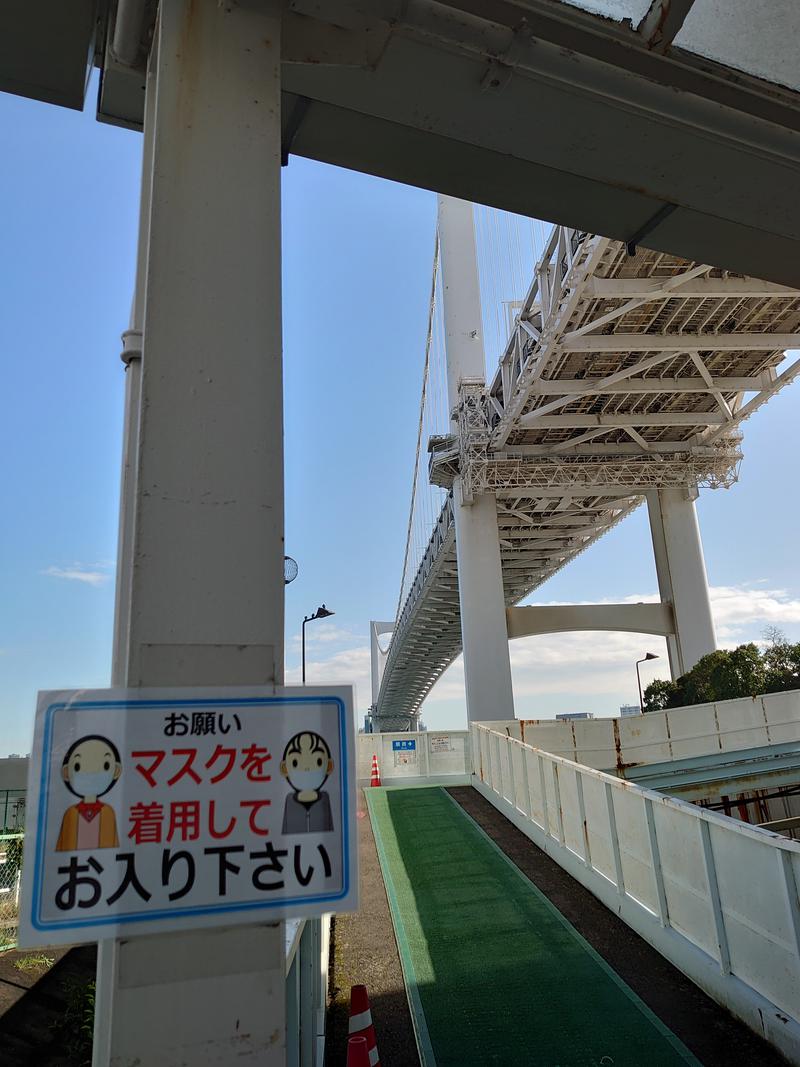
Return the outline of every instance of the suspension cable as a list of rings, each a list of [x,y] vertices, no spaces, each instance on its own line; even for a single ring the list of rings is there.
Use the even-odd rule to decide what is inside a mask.
[[[414,472],[406,542],[396,619],[398,619],[403,606],[406,579],[416,500],[427,390],[429,374],[430,358],[436,299],[436,288],[439,263],[439,235],[437,226],[434,248],[431,295],[430,294],[424,367],[415,458]]]

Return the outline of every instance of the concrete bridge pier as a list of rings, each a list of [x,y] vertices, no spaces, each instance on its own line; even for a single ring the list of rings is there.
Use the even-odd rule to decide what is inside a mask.
[[[675,634],[667,638],[670,667],[673,680],[687,672],[705,655],[716,650],[716,639],[710,603],[706,570],[695,504],[697,491],[681,488],[667,488],[647,491],[647,500],[652,540],[661,601],[672,603]]]
[[[457,477],[452,487],[467,711],[469,721],[514,718],[514,705],[495,496],[481,495],[467,504],[462,502],[461,479]],[[465,379],[485,379],[485,358],[482,332],[481,307],[472,204],[440,195],[438,217],[447,367],[448,402],[451,413],[459,404],[459,384]]]

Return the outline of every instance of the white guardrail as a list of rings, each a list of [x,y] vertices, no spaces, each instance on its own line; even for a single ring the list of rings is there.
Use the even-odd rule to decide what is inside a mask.
[[[286,973],[286,1067],[323,1067],[325,1058],[325,1024],[327,1001],[331,916],[325,915],[318,918],[287,920],[285,925]]]
[[[521,831],[700,987],[778,1049],[794,1064],[800,1065],[800,909],[797,886],[800,875],[800,844],[544,751],[485,725],[472,725],[473,785]]]

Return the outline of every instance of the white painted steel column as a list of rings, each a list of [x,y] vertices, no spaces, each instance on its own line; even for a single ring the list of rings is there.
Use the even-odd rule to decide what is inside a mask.
[[[453,486],[456,543],[467,712],[469,721],[514,718],[514,706],[495,497],[488,495],[477,496],[469,506],[461,503],[460,477]],[[485,361],[482,332],[481,309],[472,204],[440,195],[438,217],[447,367],[448,401],[451,412],[458,404],[458,385],[464,378],[485,378]]]
[[[123,360],[125,364],[125,390],[115,600],[115,609],[111,680],[113,686],[127,686],[130,635],[130,603],[133,574],[133,543],[136,505],[142,370],[142,358],[145,294],[149,245],[155,105],[155,61],[157,49],[154,44],[147,71],[136,275],[128,330],[123,335]],[[111,1025],[117,980],[118,943],[105,938],[98,943],[93,1046],[93,1067],[105,1067],[111,1056]]]
[[[648,491],[647,498],[652,539],[661,600],[672,602],[676,633],[668,642],[671,672],[674,679],[687,672],[705,655],[717,649],[704,557],[695,507],[696,494],[680,487]]]
[[[158,47],[153,45],[147,71],[143,141],[139,223],[136,272],[129,327],[122,335],[123,347],[122,359],[125,364],[125,396],[116,578],[114,634],[112,669],[112,686],[127,685],[127,670],[130,636],[130,597],[133,574],[133,542],[137,484],[144,314],[149,246],[156,84],[155,64]]]
[[[172,0],[161,8],[147,102],[152,119],[152,183],[147,254],[140,416],[127,441],[138,441],[135,465],[126,468],[135,485],[133,520],[122,518],[119,596],[114,680],[136,686],[281,684],[283,676],[283,489],[280,262],[280,6],[269,1],[254,6],[218,5],[214,0]],[[259,925],[133,939],[100,949],[95,1066],[241,1063],[271,1067],[285,1062],[284,924]],[[135,398],[128,415],[136,422]]]

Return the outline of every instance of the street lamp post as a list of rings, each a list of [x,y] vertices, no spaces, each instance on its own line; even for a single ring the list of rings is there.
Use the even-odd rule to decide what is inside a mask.
[[[643,662],[653,660],[659,658],[659,655],[648,652],[642,659],[636,661],[636,669],[638,686],[640,701],[640,712],[644,714],[643,705],[643,698],[639,666]]]
[[[307,622],[328,617],[336,613],[326,608],[324,602],[312,616],[305,616],[302,625],[302,683],[304,686],[306,681],[305,628]]]

